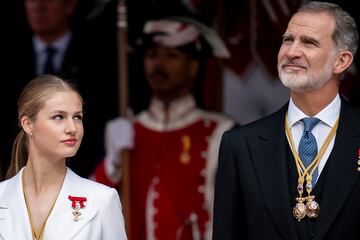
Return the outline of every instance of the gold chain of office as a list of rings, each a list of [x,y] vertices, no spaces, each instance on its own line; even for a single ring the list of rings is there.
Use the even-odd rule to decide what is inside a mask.
[[[288,125],[288,117],[286,113],[285,122],[285,130],[288,137],[291,147],[292,152],[295,159],[296,166],[298,174],[298,181],[297,190],[299,195],[296,199],[297,203],[293,209],[293,214],[295,218],[299,221],[306,216],[310,218],[316,218],[319,214],[320,208],[319,204],[315,200],[315,196],[311,194],[312,190],[312,178],[313,174],[317,168],[324,154],[336,132],[338,126],[339,118],[335,123],[320,149],[319,153],[317,155],[309,165],[308,167],[305,167],[299,156],[294,144],[292,135],[290,129]],[[307,196],[303,197],[304,189],[304,184],[306,178],[306,190],[308,194]]]

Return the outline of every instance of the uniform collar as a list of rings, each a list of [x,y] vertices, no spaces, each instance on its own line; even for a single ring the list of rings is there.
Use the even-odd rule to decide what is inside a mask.
[[[150,103],[149,112],[150,117],[154,119],[154,121],[161,122],[167,125],[171,125],[187,116],[191,112],[196,109],[196,104],[194,99],[192,95],[187,95],[183,97],[178,99],[177,99],[166,106],[165,103],[157,98],[153,98]]]

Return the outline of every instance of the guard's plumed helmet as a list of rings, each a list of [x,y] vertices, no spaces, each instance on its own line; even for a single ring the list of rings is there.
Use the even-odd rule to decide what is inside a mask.
[[[143,36],[137,40],[137,45],[144,49],[157,46],[171,48],[176,48],[185,52],[196,59],[200,56],[211,56],[219,58],[229,58],[230,54],[224,43],[215,31],[209,27],[198,21],[188,17],[177,16],[175,17],[170,17],[162,19],[152,20],[145,22],[143,29]]]

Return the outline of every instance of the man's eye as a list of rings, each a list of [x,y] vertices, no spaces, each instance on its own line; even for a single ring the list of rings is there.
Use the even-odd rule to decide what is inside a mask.
[[[283,43],[288,43],[292,41],[292,39],[290,38],[283,38]]]
[[[308,45],[312,46],[316,46],[316,43],[312,41],[306,41],[305,44]]]

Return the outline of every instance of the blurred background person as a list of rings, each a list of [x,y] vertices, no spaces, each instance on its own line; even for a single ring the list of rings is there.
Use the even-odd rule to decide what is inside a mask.
[[[99,165],[93,177],[98,181],[113,186],[118,185],[121,179],[121,171],[122,159],[118,156],[122,149],[130,149],[130,213],[131,239],[211,239],[212,217],[212,207],[214,186],[214,176],[217,166],[218,149],[222,133],[235,125],[235,121],[227,116],[217,112],[206,111],[198,107],[192,92],[195,85],[202,81],[205,61],[211,57],[226,58],[230,56],[224,44],[215,31],[189,16],[170,16],[162,19],[151,19],[145,22],[142,36],[138,42],[143,59],[145,76],[152,91],[152,98],[148,108],[136,115],[132,122],[123,118],[114,119],[108,123],[105,135],[107,150],[104,161]]]

